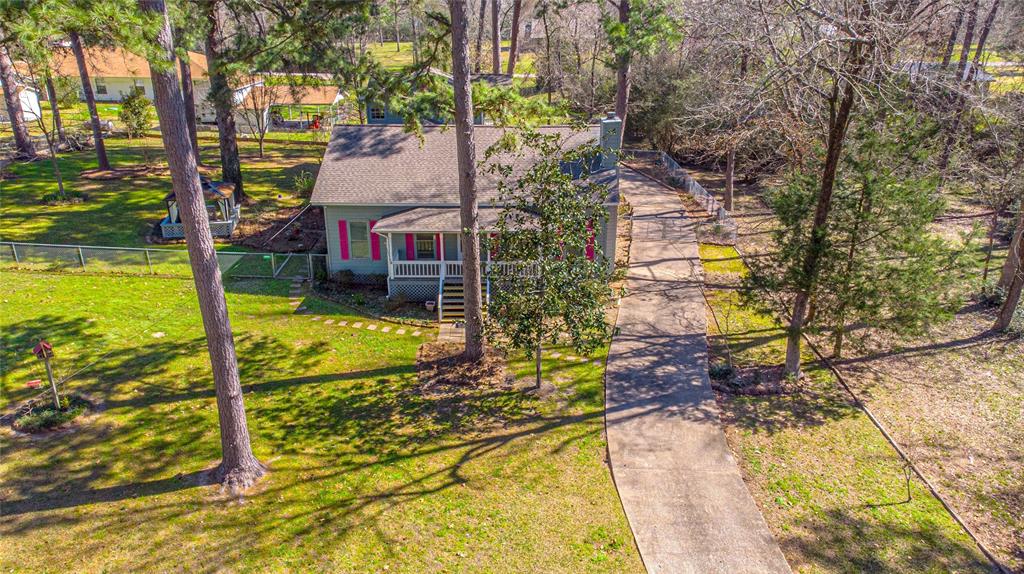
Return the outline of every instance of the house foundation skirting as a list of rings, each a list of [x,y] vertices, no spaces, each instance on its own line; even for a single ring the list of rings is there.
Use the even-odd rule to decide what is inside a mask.
[[[393,278],[389,280],[389,296],[393,298],[398,295],[403,296],[411,301],[432,301],[436,300],[439,294],[439,283],[438,279],[401,279]]]

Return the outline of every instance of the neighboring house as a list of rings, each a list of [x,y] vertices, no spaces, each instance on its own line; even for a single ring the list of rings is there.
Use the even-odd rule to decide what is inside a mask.
[[[244,99],[235,105],[235,121],[237,129],[246,133],[254,133],[261,127],[273,130],[288,130],[316,128],[331,122],[336,114],[339,102],[343,101],[343,94],[339,88],[334,86],[306,86],[268,85],[262,79],[259,83],[244,87]]]
[[[373,101],[367,101],[365,108],[366,123],[374,125],[396,125],[404,123],[404,117],[396,111],[389,108],[387,102]],[[512,86],[512,77],[504,74],[473,74],[470,82],[477,83],[481,82],[494,86]],[[442,117],[440,112],[436,112],[429,117],[422,118],[423,121],[436,124],[443,124],[448,123],[447,118]],[[454,79],[451,75],[443,71],[431,68],[430,72],[451,83]],[[474,116],[474,124],[481,125],[486,123],[486,119],[481,111]]]
[[[425,125],[421,139],[415,134],[405,132],[401,126],[342,125],[335,128],[321,166],[310,204],[323,206],[328,248],[328,270],[333,273],[347,269],[358,279],[387,276],[389,296],[400,294],[412,300],[434,300],[447,280],[462,281],[461,232],[455,130]],[[621,121],[613,116],[584,132],[574,132],[568,127],[540,127],[541,132],[562,134],[570,147],[599,141],[607,151],[592,176],[607,184],[610,192],[604,203],[608,218],[593,239],[610,260],[614,258],[618,207],[618,175],[617,162]],[[496,177],[481,170],[477,177],[482,237],[495,226],[500,210]],[[483,161],[487,149],[505,133],[502,128],[482,126],[474,130],[477,161]],[[538,158],[523,157],[513,165],[519,174],[529,168]],[[489,251],[481,250],[482,257],[489,259]],[[502,263],[487,261],[488,266]]]
[[[34,122],[41,117],[41,112],[39,96],[38,92],[34,89],[23,84],[16,84],[14,87],[17,93],[23,115],[26,122]],[[0,105],[0,122],[10,122],[7,111],[6,105]],[[0,87],[6,89],[7,87],[0,82]]]
[[[119,102],[134,90],[141,89],[147,98],[153,99],[153,90],[149,64],[145,58],[121,48],[86,47],[85,58],[96,101],[105,102]],[[206,56],[200,53],[189,51],[189,61],[197,107],[209,91],[209,83]],[[56,74],[79,80],[80,76],[76,60],[70,48],[58,48],[55,59]],[[80,92],[80,97],[84,100],[84,93]]]

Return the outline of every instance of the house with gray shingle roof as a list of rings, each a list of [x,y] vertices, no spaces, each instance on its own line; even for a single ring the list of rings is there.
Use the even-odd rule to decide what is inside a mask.
[[[461,280],[462,258],[458,171],[454,129],[424,125],[422,138],[395,125],[342,125],[334,128],[312,193],[311,204],[323,207],[328,251],[328,268],[331,273],[348,270],[359,280],[386,275],[389,295],[402,294],[412,300],[434,300],[447,281]],[[565,149],[598,142],[606,151],[589,177],[604,184],[608,192],[603,202],[608,216],[593,238],[597,253],[615,254],[618,199],[618,155],[621,121],[613,115],[581,132],[562,125],[538,128],[543,133],[560,135]],[[495,227],[500,213],[497,176],[480,169],[477,176],[482,237]],[[477,161],[483,162],[486,151],[507,132],[495,126],[475,126],[474,136]],[[524,172],[540,159],[526,152],[513,157],[498,157],[495,161],[513,165],[513,172]],[[481,250],[482,256],[489,257],[489,250]],[[485,265],[501,264],[489,261]]]

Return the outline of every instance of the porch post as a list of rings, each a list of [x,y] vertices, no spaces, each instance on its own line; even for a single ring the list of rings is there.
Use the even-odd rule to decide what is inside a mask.
[[[390,281],[394,276],[393,270],[392,253],[392,234],[388,233],[386,237],[387,249],[388,274],[389,280],[389,297],[390,295]]]

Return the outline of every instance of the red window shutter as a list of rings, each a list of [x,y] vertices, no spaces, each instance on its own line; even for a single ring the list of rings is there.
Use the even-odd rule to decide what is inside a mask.
[[[371,258],[376,261],[381,259],[380,240],[380,236],[372,232],[373,228],[377,221],[372,219],[369,223],[371,251]]]
[[[350,258],[347,226],[346,220],[339,220],[338,223],[339,243],[340,249],[340,258],[343,260],[347,260]]]
[[[407,233],[405,236],[406,254],[407,260],[415,260],[416,258],[415,235]]]
[[[440,233],[435,235],[435,256],[438,260],[443,259],[442,255],[442,237]]]
[[[586,246],[586,256],[588,260],[594,260],[595,256],[595,234],[592,223],[588,223],[588,231],[589,233]]]

